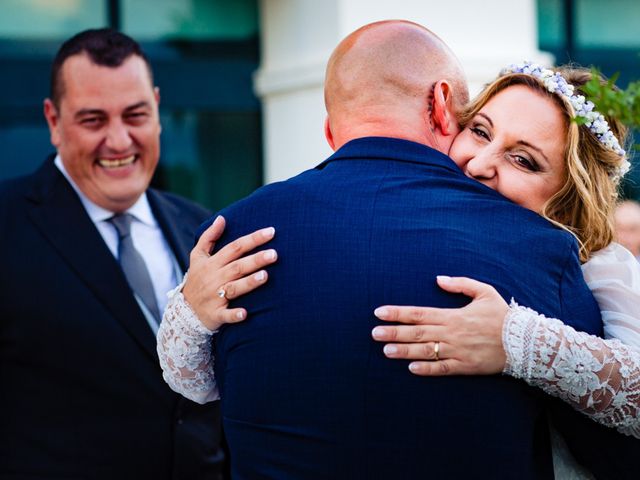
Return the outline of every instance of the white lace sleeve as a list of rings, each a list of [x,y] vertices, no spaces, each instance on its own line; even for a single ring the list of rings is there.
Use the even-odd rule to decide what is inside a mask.
[[[213,370],[213,360],[211,348],[212,336],[215,332],[208,329],[201,323],[182,295],[183,282],[177,287],[168,293],[169,298],[157,336],[157,350],[164,379],[173,390],[198,403],[202,404],[219,399],[219,394]]]
[[[640,265],[630,252],[619,245],[613,244],[594,255],[582,268],[585,279],[601,309],[606,340],[579,332],[555,319],[549,319],[512,301],[503,329],[503,342],[508,357],[504,372],[527,382],[570,403],[573,407],[605,425],[617,428],[620,432],[640,438]]]
[[[512,301],[503,329],[503,341],[507,357],[504,373],[523,379],[532,386],[539,387],[547,393],[560,398],[598,422],[616,429],[625,434],[640,438],[640,351],[615,339],[606,340],[577,331],[557,320],[547,318]]]

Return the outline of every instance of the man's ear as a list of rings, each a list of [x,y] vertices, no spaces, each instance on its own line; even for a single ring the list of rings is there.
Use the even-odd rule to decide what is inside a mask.
[[[43,105],[44,115],[48,124],[50,132],[50,140],[52,144],[57,147],[60,143],[59,122],[59,114],[57,109],[53,103],[49,98],[46,98]]]
[[[154,96],[158,107],[159,109],[160,99],[160,90],[158,86],[154,87]],[[162,126],[160,122],[160,119],[158,118],[159,127],[159,131],[161,134],[162,130]],[[158,116],[159,118],[159,113],[158,111]]]
[[[335,144],[332,131],[330,125],[329,116],[327,115],[325,119],[324,126],[324,131],[325,137],[329,145],[334,152],[335,150]]]
[[[433,103],[432,118],[434,129],[438,129],[443,136],[456,135],[459,129],[457,120],[454,109],[453,92],[450,84],[445,80],[440,80],[435,84],[433,94]]]

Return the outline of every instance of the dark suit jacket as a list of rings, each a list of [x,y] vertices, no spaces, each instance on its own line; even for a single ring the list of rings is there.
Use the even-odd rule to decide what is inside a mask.
[[[519,207],[492,190],[465,177],[449,158],[425,146],[402,140],[366,137],[349,143],[321,165],[286,182],[269,185],[221,213],[228,219],[225,241],[261,227],[274,226],[277,232],[272,244],[279,252],[278,262],[270,268],[269,283],[237,302],[249,309],[248,321],[224,327],[216,341],[216,372],[222,395],[223,424],[229,445],[234,479],[327,479],[510,478],[553,478],[547,424],[547,401],[555,408],[557,403],[522,382],[503,376],[423,378],[409,374],[406,362],[384,358],[381,345],[370,338],[371,329],[379,323],[372,312],[382,304],[426,305],[455,308],[468,300],[439,290],[434,280],[437,274],[469,276],[495,285],[502,294],[591,333],[602,333],[598,308],[581,275],[575,239],[532,212]],[[637,451],[639,443],[563,408],[563,431],[581,432],[572,442],[576,454],[598,472],[607,471],[615,478],[625,477],[624,466],[607,464],[607,455]]]
[[[200,406],[171,391],[162,378],[156,352],[156,341],[117,263],[82,206],[77,195],[50,159],[35,174],[0,184],[0,478],[23,479],[37,478],[136,479],[216,479],[222,465],[218,403]],[[176,196],[149,190],[147,199],[181,267],[186,269],[195,229],[208,214],[205,210]]]

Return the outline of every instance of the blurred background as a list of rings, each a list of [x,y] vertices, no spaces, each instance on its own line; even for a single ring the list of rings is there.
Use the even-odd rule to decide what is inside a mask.
[[[323,138],[324,110],[322,88],[325,63],[336,44],[351,31],[368,22],[390,18],[403,18],[421,23],[441,36],[462,59],[474,94],[506,64],[529,59],[549,64],[572,62],[599,67],[607,76],[620,72],[619,85],[624,88],[629,81],[640,79],[640,2],[633,0],[487,0],[480,2],[470,0],[322,0],[0,0],[0,180],[31,172],[53,151],[42,111],[42,100],[48,96],[50,63],[61,42],[82,29],[112,26],[139,40],[151,61],[161,93],[162,154],[154,185],[181,194],[216,210],[250,193],[264,183],[284,179],[316,164],[331,153]],[[635,160],[634,168],[624,186],[626,197],[640,199],[640,168]]]

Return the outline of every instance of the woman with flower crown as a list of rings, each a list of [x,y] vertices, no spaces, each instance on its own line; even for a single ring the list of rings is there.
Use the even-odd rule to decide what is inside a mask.
[[[620,432],[640,438],[640,265],[630,252],[613,242],[612,214],[616,203],[619,181],[629,168],[626,152],[620,146],[627,132],[617,119],[604,117],[575,90],[591,79],[591,72],[582,69],[562,68],[554,71],[526,63],[509,67],[470,104],[460,118],[463,130],[454,141],[449,154],[465,173],[526,208],[536,211],[555,224],[573,233],[579,241],[583,274],[601,309],[606,341],[577,331],[555,319],[549,319],[512,301],[509,306],[491,286],[466,278],[438,277],[437,282],[444,290],[469,296],[474,300],[462,309],[384,306],[374,312],[381,320],[399,322],[405,325],[376,327],[372,333],[374,340],[385,342],[384,352],[389,358],[414,360],[408,367],[416,375],[471,375],[503,373],[524,379],[528,383],[562,399],[600,423],[617,428]],[[560,139],[555,131],[535,131],[536,126],[549,129],[548,119],[555,116],[561,119],[552,130],[565,129],[567,148],[554,153],[552,144]],[[526,102],[534,102],[535,111],[527,109]]]
[[[591,79],[588,71],[567,68],[556,72],[530,64],[511,66],[470,104],[460,119],[463,129],[448,152],[464,172],[522,206],[538,212],[553,223],[573,233],[579,241],[584,275],[602,310],[608,341],[577,332],[557,320],[546,318],[513,302],[509,307],[491,286],[468,279],[439,277],[438,284],[447,291],[464,293],[474,298],[464,309],[448,310],[420,307],[384,306],[375,311],[380,319],[403,322],[407,325],[378,327],[372,332],[375,340],[392,343],[384,347],[389,358],[414,359],[409,369],[419,375],[475,374],[506,372],[561,398],[601,423],[640,438],[640,269],[630,253],[614,243],[611,217],[616,201],[617,185],[630,165],[622,148],[626,131],[617,120],[603,117],[575,90]],[[201,404],[218,398],[212,365],[210,334],[214,333],[201,324],[182,296],[179,287],[171,294],[170,309],[185,322],[164,321],[159,332],[158,351],[165,379],[173,389]],[[220,299],[236,298],[267,282],[265,266],[277,260],[273,250],[242,256],[270,240],[275,232],[268,228],[231,243],[210,258],[228,291],[220,290]],[[201,238],[191,255],[208,255],[208,248],[222,233],[225,220],[219,217]],[[243,321],[247,314],[242,308],[218,308],[213,324]],[[237,278],[240,270],[248,275],[229,283],[224,278]]]

